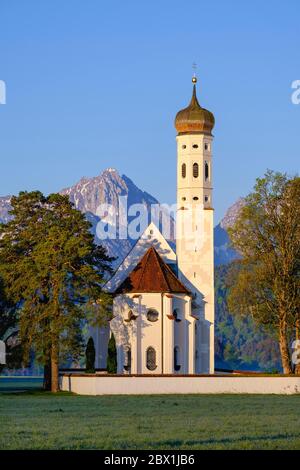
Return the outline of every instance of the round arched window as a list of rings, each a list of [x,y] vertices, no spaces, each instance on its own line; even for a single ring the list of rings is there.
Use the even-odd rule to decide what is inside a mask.
[[[194,163],[193,166],[193,176],[194,178],[198,178],[199,174],[199,168],[198,163]]]
[[[151,322],[156,322],[158,319],[159,314],[157,310],[153,309],[149,309],[147,312],[147,320]]]
[[[146,353],[146,365],[147,369],[151,371],[155,370],[157,366],[156,363],[156,352],[154,348],[152,347],[148,347]]]

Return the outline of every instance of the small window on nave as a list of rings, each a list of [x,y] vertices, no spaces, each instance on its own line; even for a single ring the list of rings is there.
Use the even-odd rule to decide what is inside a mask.
[[[128,372],[130,372],[131,368],[131,349],[128,349],[125,354],[124,369],[125,370]]]
[[[180,350],[178,346],[175,346],[174,351],[174,369],[175,371],[179,371],[181,367],[180,360]]]
[[[147,348],[146,353],[146,366],[148,370],[153,371],[157,368],[156,361],[156,352],[154,348],[150,346],[150,347]]]

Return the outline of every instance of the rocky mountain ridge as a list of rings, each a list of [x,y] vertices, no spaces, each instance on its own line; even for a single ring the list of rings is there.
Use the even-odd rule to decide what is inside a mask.
[[[128,207],[134,204],[141,204],[145,205],[150,213],[150,208],[152,204],[159,204],[159,201],[153,196],[137,187],[132,180],[125,175],[120,175],[116,169],[112,168],[108,168],[96,177],[84,177],[72,186],[64,189],[59,193],[67,195],[74,204],[77,209],[83,212],[91,223],[96,242],[104,244],[111,256],[117,257],[116,264],[119,264],[135,243],[136,239],[112,239],[100,240],[97,234],[97,226],[100,220],[98,209],[101,204],[111,205],[118,214],[120,197],[126,197]],[[236,253],[230,247],[230,243],[226,229],[233,223],[244,200],[240,199],[234,205],[229,208],[221,222],[214,228],[215,244],[215,265],[226,264],[236,257]],[[0,222],[6,223],[9,219],[10,202],[11,196],[0,197]]]

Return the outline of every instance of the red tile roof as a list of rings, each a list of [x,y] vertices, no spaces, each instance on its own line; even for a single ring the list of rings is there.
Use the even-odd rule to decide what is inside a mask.
[[[152,293],[157,292],[161,293],[165,292],[176,293],[191,294],[182,283],[178,279],[171,269],[162,259],[155,249],[154,247],[150,247],[143,257],[129,275],[116,290],[114,294],[127,293]]]

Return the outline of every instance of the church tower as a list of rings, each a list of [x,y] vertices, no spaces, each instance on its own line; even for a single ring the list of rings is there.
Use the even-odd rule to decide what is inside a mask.
[[[192,309],[189,322],[189,338],[193,338],[189,346],[193,358],[190,362],[189,373],[214,373],[214,260],[213,225],[212,148],[213,137],[212,132],[215,122],[213,114],[200,106],[196,93],[197,78],[194,76],[192,80],[193,84],[192,98],[188,107],[178,112],[175,119],[175,125],[177,132],[177,226],[176,248],[179,278],[193,294]]]

